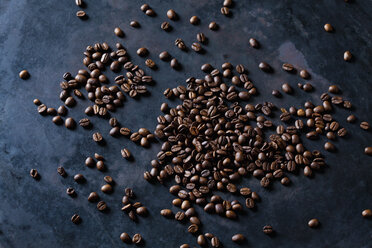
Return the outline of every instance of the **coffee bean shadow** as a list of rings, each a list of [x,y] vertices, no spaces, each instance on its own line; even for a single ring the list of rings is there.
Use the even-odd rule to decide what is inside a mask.
[[[201,49],[199,52],[196,52],[201,55],[205,55],[207,53],[206,49],[202,48]]]
[[[143,238],[139,244],[135,244],[135,246],[140,247],[145,247],[146,246],[146,242]]]
[[[106,146],[107,144],[107,142],[103,137],[102,141],[96,143],[100,146]]]
[[[89,18],[88,14],[84,14],[86,15],[82,17],[79,17],[79,19],[84,20],[88,20]]]
[[[274,229],[273,232],[270,234],[264,234],[273,239],[275,239],[278,235],[278,234]]]
[[[83,2],[83,0],[81,6],[79,6],[79,8],[84,9],[88,8],[87,7],[87,6],[86,2]]]

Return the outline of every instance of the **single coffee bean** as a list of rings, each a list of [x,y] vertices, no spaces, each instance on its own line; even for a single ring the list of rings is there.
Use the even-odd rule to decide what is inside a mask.
[[[92,167],[96,164],[93,158],[91,157],[87,157],[85,161],[85,165],[88,167]]]
[[[139,234],[134,234],[133,239],[132,237],[132,242],[135,244],[140,244],[142,241],[142,236]]]
[[[106,167],[103,161],[97,161],[96,166],[96,168],[100,171],[105,171]]]
[[[326,142],[324,145],[324,149],[330,152],[334,152],[336,149],[336,147],[330,142]]]
[[[78,183],[82,183],[85,182],[85,179],[83,175],[81,174],[76,174],[74,177],[74,181]]]
[[[209,27],[210,30],[217,30],[218,28],[218,24],[215,22],[211,22],[208,27]]]
[[[154,61],[150,59],[147,59],[145,62],[146,66],[147,66],[152,69],[155,69],[156,67],[156,65]]]
[[[40,100],[39,99],[35,99],[34,98],[33,103],[38,106],[42,104]]]
[[[370,209],[366,209],[362,211],[362,216],[365,218],[371,218],[372,216],[372,210]]]
[[[311,166],[305,166],[304,171],[304,175],[308,177],[311,177],[312,175],[312,171],[310,167]]]
[[[191,47],[195,52],[201,52],[202,48],[200,44],[196,42],[194,42]]]
[[[273,96],[277,97],[281,97],[281,95],[280,91],[276,90],[273,90],[272,93]]]
[[[305,92],[309,92],[313,90],[313,88],[312,84],[308,83],[307,83],[303,85],[303,89]]]
[[[81,11],[78,11],[76,12],[76,16],[82,19],[86,18],[87,15],[86,15],[85,11],[79,10]]]
[[[147,55],[148,53],[148,52],[147,48],[143,47],[139,48],[137,51],[137,55],[141,56],[142,57]]]
[[[97,153],[95,153],[94,156],[97,160],[104,160],[104,157],[101,155]]]
[[[74,129],[76,127],[76,123],[74,119],[70,117],[66,119],[65,122],[65,127],[69,129]]]
[[[112,127],[114,127],[118,126],[118,120],[114,117],[113,117],[109,119],[109,125]]]
[[[141,11],[145,12],[150,9],[150,6],[147,4],[143,4],[140,9],[141,9]]]
[[[154,11],[155,10],[149,9],[145,11],[145,14],[148,16],[155,16],[156,15]]]
[[[112,185],[113,183],[114,185],[114,181],[112,177],[110,176],[105,176],[104,179],[105,182]]]
[[[292,88],[288,83],[284,83],[283,85],[282,83],[282,89],[285,93],[290,94],[294,93],[293,92],[293,89]]]
[[[312,228],[315,228],[319,226],[319,222],[318,219],[312,219],[308,222],[308,226]]]
[[[169,22],[165,22],[161,23],[161,26],[160,26],[162,30],[169,31],[172,29],[172,28]]]
[[[118,27],[117,26],[114,30],[115,35],[119,37],[124,37],[124,33],[122,29]]]
[[[334,29],[333,28],[331,24],[328,23],[324,25],[324,30],[327,32],[333,32]]]
[[[204,44],[205,43],[207,38],[205,37],[204,33],[198,33],[197,35],[197,39],[199,42]]]
[[[69,107],[72,107],[76,105],[76,103],[75,99],[71,96],[69,97],[67,97],[65,101],[65,105]]]
[[[347,135],[347,131],[346,128],[342,128],[338,130],[337,135],[341,137],[343,137]]]
[[[177,59],[175,58],[173,58],[170,63],[170,66],[174,69],[178,69],[179,67],[179,63]]]
[[[113,61],[110,66],[110,70],[113,70],[111,71],[116,72],[120,70],[120,63],[117,61]]]
[[[345,51],[344,54],[344,60],[347,61],[351,61],[352,57],[352,55],[350,51]]]
[[[167,14],[166,14],[169,19],[172,20],[176,20],[177,19],[177,15],[175,11],[173,9],[169,9],[167,12]]]
[[[55,123],[57,125],[61,125],[63,122],[62,118],[59,116],[54,116],[52,119],[53,123]]]
[[[228,7],[222,7],[221,10],[221,14],[226,15],[224,16],[228,16],[230,13],[230,11]]]
[[[130,22],[130,26],[136,28],[140,27],[140,26],[139,22],[138,22],[134,20]]]
[[[103,138],[101,134],[98,132],[94,133],[92,136],[94,141],[98,143],[101,142],[102,142]]]
[[[288,72],[293,72],[295,69],[293,65],[288,63],[284,63],[282,66],[282,69]]]
[[[194,25],[195,25],[199,24],[199,20],[200,21],[198,17],[196,16],[192,16],[190,19],[190,23]]]
[[[281,184],[284,185],[289,185],[290,183],[290,179],[287,177],[283,177],[281,180]]]
[[[70,187],[66,189],[66,193],[70,196],[75,196],[76,193],[74,189]]]
[[[220,247],[220,243],[219,239],[215,236],[211,238],[211,243],[212,247],[217,247],[215,248]]]
[[[243,243],[241,242],[245,241],[245,236],[242,234],[236,234],[232,236],[232,241],[236,243]]]
[[[79,125],[83,127],[83,128],[87,128],[90,127],[91,124],[89,119],[88,118],[84,118],[79,121]]]
[[[170,55],[167,51],[164,51],[159,54],[159,58],[164,61],[165,61],[169,60],[171,56]]]
[[[146,207],[142,206],[141,206],[137,208],[136,209],[136,213],[141,216],[146,216],[148,212]]]
[[[334,93],[335,94],[339,93],[339,89],[337,85],[330,85],[328,90],[330,93]]]
[[[131,154],[128,149],[125,148],[121,150],[121,154],[123,158],[128,159],[131,157]]]
[[[365,147],[364,152],[366,155],[372,156],[372,147]]]
[[[65,116],[66,115],[68,111],[66,107],[63,105],[62,105],[57,109],[57,113],[61,116]]]
[[[363,121],[363,122],[360,123],[360,128],[362,128],[364,130],[369,130],[370,127],[368,122]]]
[[[258,41],[254,38],[250,38],[249,41],[250,46],[254,48],[259,48],[260,45]]]
[[[83,0],[75,0],[75,4],[79,7],[82,7],[83,5]]]
[[[85,114],[89,116],[93,115],[94,113],[94,108],[92,106],[88,106],[85,110]]]
[[[66,171],[65,171],[64,167],[60,166],[57,168],[57,170],[58,174],[63,177],[66,177],[67,175]]]
[[[162,209],[160,212],[161,215],[167,218],[171,218],[173,215],[173,214],[172,210],[168,209]]]
[[[39,178],[39,174],[37,170],[35,169],[31,169],[30,172],[30,176],[35,179],[38,179]]]
[[[300,73],[301,78],[305,79],[309,79],[310,77],[310,75],[308,71],[306,70],[301,70]]]
[[[112,189],[113,190],[111,185],[110,184],[106,184],[102,186],[101,189],[102,192],[108,194],[112,193]]]
[[[27,70],[23,70],[19,73],[19,77],[24,80],[28,79],[30,76],[29,72]]]
[[[99,195],[95,192],[91,192],[88,197],[88,201],[91,202],[97,202],[99,199]]]
[[[273,229],[272,226],[268,225],[267,225],[263,227],[263,231],[264,233],[269,235],[273,233]]]
[[[231,7],[232,5],[232,0],[224,0],[223,5],[225,7]]]
[[[120,239],[125,243],[126,243],[130,244],[132,241],[132,240],[129,235],[128,233],[123,232],[122,234],[121,232]]]
[[[99,201],[97,204],[97,209],[100,211],[105,211],[107,208],[107,204],[103,201]]]
[[[131,133],[130,129],[125,127],[121,127],[123,128],[120,128],[120,134],[124,136],[129,136]]]
[[[200,234],[199,236],[198,234],[197,240],[197,244],[200,246],[204,246],[208,243],[207,242],[204,236],[204,235]]]
[[[113,127],[109,132],[110,136],[116,137],[119,136],[120,132],[120,128],[118,127]]]
[[[71,221],[75,224],[80,224],[81,222],[81,218],[78,214],[74,214],[71,218]]]
[[[262,71],[267,72],[271,72],[272,70],[271,66],[267,63],[265,62],[261,62],[259,65],[259,67]]]

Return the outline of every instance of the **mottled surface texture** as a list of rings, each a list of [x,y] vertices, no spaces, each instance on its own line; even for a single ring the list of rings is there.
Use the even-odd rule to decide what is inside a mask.
[[[372,131],[362,131],[358,126],[362,119],[372,123],[371,78],[372,2],[368,0],[357,0],[349,5],[342,0],[298,1],[236,1],[231,18],[220,14],[221,1],[172,1],[152,0],[148,2],[158,15],[153,18],[146,16],[138,9],[144,1],[86,0],[89,19],[83,22],[74,15],[79,8],[72,1],[0,0],[0,7],[0,186],[0,247],[122,247],[119,234],[124,231],[132,235],[138,232],[143,235],[146,247],[177,247],[185,242],[196,246],[196,239],[186,231],[187,226],[160,216],[160,209],[170,207],[172,197],[164,186],[150,184],[143,180],[143,170],[150,168],[149,161],[156,156],[160,143],[146,150],[123,138],[116,139],[108,136],[109,126],[107,121],[93,117],[94,130],[85,130],[79,127],[73,132],[53,124],[50,117],[43,117],[38,114],[32,101],[35,97],[53,108],[62,104],[58,97],[60,82],[65,71],[76,73],[82,66],[83,51],[88,44],[106,41],[113,46],[118,40],[123,43],[136,63],[144,66],[144,60],[134,53],[141,46],[148,47],[151,57],[158,65],[158,71],[148,71],[157,82],[150,87],[151,95],[138,100],[128,99],[124,107],[114,114],[124,126],[134,129],[141,127],[154,129],[160,105],[165,100],[162,93],[165,88],[184,84],[184,80],[191,75],[201,77],[200,64],[207,62],[219,67],[224,61],[244,64],[261,94],[250,102],[257,103],[269,99],[280,106],[301,105],[306,99],[319,103],[319,96],[332,83],[339,84],[344,97],[352,101],[358,124],[348,124],[345,120],[351,111],[338,108],[333,115],[349,130],[350,136],[335,142],[339,152],[330,154],[322,150],[323,141],[305,142],[310,149],[319,149],[325,152],[329,166],[324,172],[310,179],[300,175],[291,175],[292,185],[285,187],[276,182],[270,191],[260,188],[258,180],[250,178],[241,183],[260,193],[262,200],[256,211],[248,211],[236,221],[202,213],[200,217],[204,224],[203,231],[218,234],[225,247],[235,247],[231,240],[232,234],[243,233],[248,238],[245,247],[372,247],[372,221],[361,218],[361,210],[372,207],[372,159],[363,154],[364,147],[372,144]],[[149,216],[134,223],[120,211],[124,187],[133,187],[140,201],[149,208]],[[117,183],[113,195],[101,195],[111,209],[109,213],[101,213],[85,199],[90,191],[99,191],[104,175],[111,175]],[[312,94],[301,91],[295,85],[303,79],[284,72],[279,68],[284,61],[309,70],[315,90]],[[205,54],[200,56],[191,50],[185,54],[174,46],[174,40],[180,36],[189,48],[196,39],[196,34],[201,31],[210,39]],[[105,155],[108,171],[104,173],[84,166],[85,157],[95,152]],[[170,69],[168,64],[158,59],[158,54],[166,49],[183,64],[183,69],[177,72]],[[285,80],[295,88],[295,95],[272,100],[271,90],[279,87]],[[169,21],[174,29],[169,34],[160,29],[161,22],[166,21],[166,11],[171,7],[181,16],[178,22]],[[83,100],[68,113],[77,120],[84,116],[83,111],[90,101]],[[103,148],[92,141],[91,136],[94,131],[100,131],[109,143]],[[264,74],[257,66],[260,61],[266,61],[274,67],[276,73]],[[127,147],[134,155],[136,161],[128,162],[120,156],[121,147]],[[80,186],[74,183],[72,176],[76,173],[83,173],[88,182]],[[265,224],[273,225],[277,235],[269,237],[261,232]],[[254,36],[262,45],[260,50],[251,49],[247,41]],[[318,218],[322,225],[317,229],[310,229],[306,222],[312,218]],[[351,63],[343,62],[344,50],[350,50],[356,57]],[[73,213],[79,213],[84,221],[77,226],[69,221]],[[39,169],[41,180],[37,182],[28,175],[31,168]],[[28,69],[32,77],[26,81],[19,79],[18,74],[22,69]],[[58,165],[64,165],[69,176],[62,179],[56,172]],[[114,36],[113,31],[117,25],[125,31],[125,37],[121,39]],[[68,186],[74,186],[78,196],[73,199],[64,192]],[[188,20],[193,15],[200,16],[201,22],[199,26],[190,25]],[[221,28],[215,33],[207,29],[210,21],[216,21]],[[335,28],[335,33],[326,33],[322,26],[329,21]],[[128,25],[131,20],[138,20],[142,27],[136,30]]]

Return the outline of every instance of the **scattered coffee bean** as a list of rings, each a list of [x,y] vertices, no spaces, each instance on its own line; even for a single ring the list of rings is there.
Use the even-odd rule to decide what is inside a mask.
[[[196,42],[194,42],[191,47],[195,52],[201,52],[202,48],[200,44]]]
[[[272,226],[268,225],[267,225],[263,227],[263,231],[264,233],[269,235],[273,233],[273,229]]]
[[[65,101],[65,105],[69,107],[72,107],[76,105],[76,100],[71,96],[69,97],[67,97]]]
[[[203,247],[204,246],[208,243],[207,242],[204,236],[205,235],[199,234],[201,235],[198,235],[197,239],[197,243],[198,245]]]
[[[65,171],[64,167],[60,166],[57,168],[57,170],[58,174],[63,177],[66,177],[67,175],[66,171]]]
[[[228,7],[222,7],[221,10],[221,14],[226,15],[224,16],[228,16],[230,13],[230,11]]]
[[[344,60],[347,61],[351,61],[352,57],[353,57],[350,51],[345,51],[344,54]]]
[[[205,33],[198,33],[197,36],[197,40],[201,43],[205,44],[207,39],[204,34]]]
[[[19,77],[24,80],[28,79],[30,76],[29,72],[27,70],[23,70],[19,73]]]
[[[75,0],[75,4],[79,7],[82,7],[83,5],[83,0]]]
[[[318,219],[312,219],[308,222],[308,226],[312,228],[315,228],[319,226],[319,222]]]
[[[150,6],[147,4],[143,4],[140,9],[141,9],[141,11],[145,12],[150,9]]]
[[[142,241],[142,236],[139,234],[134,234],[133,239],[132,237],[132,242],[135,244],[140,244]]]
[[[30,172],[30,176],[35,179],[38,179],[39,178],[39,174],[37,170],[35,169],[31,169]]]
[[[330,142],[326,142],[324,145],[324,149],[330,152],[334,152],[336,149],[336,147]]]
[[[131,157],[131,154],[128,149],[125,148],[121,150],[121,154],[123,158],[128,159]]]
[[[267,72],[272,72],[272,68],[271,67],[268,63],[264,62],[261,62],[259,65],[259,67],[262,71]]]
[[[71,221],[75,224],[80,224],[81,222],[81,218],[78,214],[74,214],[71,218]]]
[[[147,48],[143,47],[139,48],[137,51],[137,55],[141,56],[142,57],[147,55],[148,53],[148,52]]]
[[[107,204],[103,201],[99,201],[97,204],[97,209],[100,211],[105,211],[107,208]]]
[[[155,62],[151,59],[147,59],[145,62],[146,66],[147,66],[152,69],[155,69],[156,67],[156,66]]]
[[[324,25],[324,30],[327,32],[333,32],[334,30],[333,26],[330,24],[328,23]]]
[[[65,122],[65,127],[69,129],[74,129],[76,127],[76,123],[74,119],[70,117],[66,119]]]
[[[85,182],[85,179],[83,175],[81,174],[76,174],[74,177],[74,181],[78,183],[82,183]]]
[[[145,13],[147,16],[151,16],[152,17],[156,15],[154,11],[155,10],[149,9],[145,11]]]
[[[101,189],[102,192],[108,194],[112,193],[113,188],[112,187],[110,184],[106,184],[102,186]]]
[[[61,125],[63,122],[62,118],[59,116],[55,116],[52,118],[52,122],[56,124],[57,125]]]
[[[174,69],[178,69],[179,67],[179,63],[177,59],[175,58],[173,58],[170,63],[170,66]]]
[[[167,14],[166,14],[169,19],[172,20],[176,20],[177,19],[177,15],[175,11],[173,9],[169,9],[167,12]]]
[[[70,187],[66,189],[66,193],[70,196],[75,196],[76,194],[75,190],[72,188]]]
[[[98,132],[94,133],[92,136],[94,141],[98,143],[103,141],[103,139],[102,135]]]
[[[282,69],[285,71],[290,72],[294,72],[295,70],[294,66],[293,65],[288,63],[284,63],[282,66]]]
[[[164,51],[159,54],[159,58],[164,61],[165,61],[169,60],[171,56],[170,55],[167,51]]]
[[[169,31],[171,30],[171,26],[169,22],[163,22],[160,26],[162,30]]]
[[[372,216],[372,210],[370,209],[366,209],[362,211],[362,216],[365,218],[371,218]]]
[[[190,23],[194,25],[200,24],[199,23],[200,21],[198,17],[196,16],[192,16],[190,19]]]
[[[236,234],[232,236],[232,241],[236,243],[243,243],[241,242],[245,241],[245,236],[242,234]]]
[[[83,127],[83,128],[87,128],[90,127],[91,124],[89,119],[88,118],[84,118],[79,121],[79,125]]]
[[[140,27],[140,26],[139,22],[138,22],[134,20],[130,22],[130,26],[136,28]]]
[[[356,120],[356,116],[354,115],[350,115],[347,117],[347,121],[350,123],[354,123]]]
[[[132,240],[129,235],[128,233],[123,232],[122,234],[121,232],[120,239],[125,243],[126,243],[130,244],[132,241]]]
[[[216,247],[216,248],[220,247],[220,243],[219,239],[215,236],[211,238],[211,243],[212,247]]]
[[[337,85],[330,85],[328,90],[330,93],[334,93],[335,94],[339,93],[339,89]]]
[[[169,218],[173,217],[173,213],[172,210],[168,209],[162,209],[160,212],[161,215],[167,218]]]
[[[218,24],[215,22],[211,22],[208,27],[209,27],[210,30],[217,30],[218,28]]]
[[[282,89],[285,93],[290,94],[294,93],[293,92],[293,89],[292,88],[288,83],[284,83],[283,85],[282,83]]]
[[[88,197],[88,201],[91,202],[97,202],[99,199],[99,195],[95,192],[91,192]]]
[[[301,70],[300,73],[301,78],[305,79],[309,79],[310,77],[310,73],[306,70]]]
[[[360,128],[362,128],[364,130],[369,130],[370,127],[368,122],[363,121],[363,122],[360,123]]]
[[[249,41],[250,46],[254,48],[259,48],[260,45],[258,41],[254,38],[250,38]]]
[[[103,161],[97,161],[96,166],[96,168],[100,171],[105,171],[106,167]]]
[[[86,18],[87,15],[86,15],[85,11],[79,10],[81,11],[78,11],[76,12],[76,16],[82,19]]]
[[[365,147],[364,152],[366,155],[372,156],[372,147]]]

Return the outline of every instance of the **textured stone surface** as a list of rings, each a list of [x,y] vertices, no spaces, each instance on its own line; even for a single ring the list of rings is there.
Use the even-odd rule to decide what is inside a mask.
[[[106,41],[111,45],[120,40],[125,46],[135,62],[143,66],[145,61],[134,53],[138,48],[144,46],[150,50],[150,56],[160,67],[156,72],[148,71],[157,82],[150,87],[151,95],[136,101],[128,98],[124,107],[114,114],[124,126],[134,129],[146,127],[152,130],[160,113],[159,106],[164,100],[162,93],[165,88],[177,86],[189,76],[202,76],[199,66],[207,61],[217,67],[226,61],[244,64],[261,94],[250,102],[257,103],[271,98],[271,89],[278,88],[285,81],[294,86],[295,95],[271,100],[281,106],[288,107],[292,101],[298,106],[305,100],[318,102],[318,96],[332,83],[338,84],[347,99],[351,99],[357,119],[372,122],[371,79],[372,2],[358,0],[348,5],[341,0],[305,1],[236,1],[230,18],[220,15],[221,1],[168,1],[154,0],[148,2],[158,15],[154,18],[148,17],[138,9],[143,1],[86,1],[89,20],[83,21],[74,16],[79,9],[73,1],[1,0],[0,5],[0,183],[0,247],[121,247],[119,235],[124,231],[132,235],[138,232],[142,234],[146,247],[176,247],[185,242],[196,246],[196,238],[186,232],[187,226],[159,216],[160,209],[170,207],[171,197],[164,186],[158,185],[153,186],[142,179],[143,171],[150,167],[149,161],[155,157],[160,145],[154,143],[150,149],[141,148],[124,138],[115,139],[107,135],[110,128],[107,121],[93,117],[93,130],[71,130],[53,125],[51,118],[38,115],[32,100],[37,97],[48,106],[57,107],[62,103],[58,98],[60,81],[64,72],[76,73],[78,68],[82,68],[82,53],[86,45]],[[248,247],[371,247],[372,222],[361,217],[361,210],[372,207],[371,158],[363,155],[364,146],[371,146],[372,134],[361,130],[357,124],[348,124],[345,120],[350,111],[337,109],[334,115],[349,131],[350,135],[342,141],[335,142],[339,152],[327,155],[328,169],[311,179],[300,176],[291,176],[292,186],[284,187],[277,182],[271,191],[261,189],[258,180],[250,179],[241,182],[261,194],[262,200],[256,211],[247,211],[237,222],[202,213],[203,231],[217,234],[226,247],[235,247],[231,240],[233,233],[246,234]],[[120,209],[124,187],[133,187],[138,197],[149,209],[149,216],[134,224]],[[99,191],[104,175],[111,175],[117,183],[113,195],[101,195],[111,209],[108,214],[101,213],[86,199],[90,191]],[[280,70],[282,62],[294,63],[298,68],[306,68],[311,74],[315,91],[311,93],[301,92],[295,85],[303,80]],[[210,39],[204,55],[181,51],[174,46],[174,40],[180,36],[189,48],[200,30]],[[108,171],[104,173],[85,167],[84,159],[96,151],[106,158]],[[168,64],[158,59],[158,53],[167,49],[184,67],[178,72],[171,70]],[[167,33],[160,29],[161,22],[167,21],[166,11],[171,7],[181,16],[178,22],[170,21],[174,31]],[[69,115],[78,120],[84,116],[83,111],[89,103],[86,99],[69,111]],[[94,144],[90,135],[99,130],[109,143],[103,147]],[[265,74],[258,70],[259,61],[266,61],[274,67],[275,74]],[[126,146],[136,158],[132,163],[121,158],[119,150]],[[262,233],[262,226],[271,224],[278,233],[270,238]],[[71,177],[76,173],[83,173],[88,181],[78,186]],[[251,49],[248,43],[249,37],[254,37],[261,42],[261,50]],[[355,60],[348,64],[342,60],[344,50],[350,50],[355,56]],[[317,229],[311,229],[306,225],[310,218],[318,218],[322,225]],[[17,73],[26,68],[32,76],[28,81],[20,80]],[[74,213],[79,213],[84,221],[78,226],[71,223],[70,218]],[[28,175],[31,168],[39,169],[41,180],[37,182]],[[56,172],[58,165],[64,165],[69,176],[62,179]],[[117,25],[126,33],[124,39],[117,38],[112,32]],[[202,22],[197,26],[189,25],[189,18],[193,15],[199,16]],[[64,192],[69,185],[76,189],[77,197],[73,199]],[[326,33],[322,27],[327,21],[335,27],[335,33]],[[323,140],[306,144],[310,149],[322,149]],[[216,21],[221,28],[216,32],[208,30],[209,21]],[[131,20],[138,20],[142,27],[136,30],[128,25]]]

